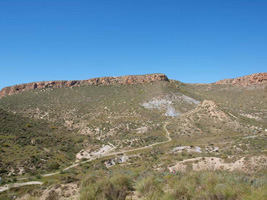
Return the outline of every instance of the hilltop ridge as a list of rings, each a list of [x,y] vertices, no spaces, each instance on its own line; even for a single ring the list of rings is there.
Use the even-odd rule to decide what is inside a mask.
[[[44,81],[28,83],[15,85],[6,87],[0,90],[0,99],[6,96],[16,94],[24,91],[28,91],[37,89],[56,88],[61,88],[65,87],[65,88],[77,86],[88,85],[126,85],[146,83],[165,81],[169,82],[168,78],[165,74],[161,73],[152,73],[154,74],[138,75],[130,75],[115,77],[103,77],[93,78],[85,80],[74,80]],[[220,80],[211,84],[218,85],[227,85],[240,86],[259,85],[263,85],[267,84],[267,72],[257,73],[241,77]],[[197,84],[198,85],[201,83]]]
[[[55,88],[69,87],[85,85],[115,85],[119,84],[120,85],[144,83],[147,83],[163,81],[169,81],[168,77],[164,74],[160,73],[154,73],[156,74],[138,75],[131,75],[115,77],[105,77],[95,78],[84,80],[61,81],[47,81],[35,82],[23,84],[16,85],[3,88],[0,92],[0,98],[10,95],[12,95],[20,92],[32,90],[36,89]]]
[[[229,85],[244,86],[258,84],[267,84],[267,73],[257,73],[253,74],[241,77],[229,79],[225,79],[215,82],[216,85]]]

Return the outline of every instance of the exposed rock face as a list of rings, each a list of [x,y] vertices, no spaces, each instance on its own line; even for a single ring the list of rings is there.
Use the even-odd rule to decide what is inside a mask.
[[[36,82],[25,84],[16,85],[8,87],[3,88],[0,92],[0,98],[4,97],[5,96],[15,94],[20,92],[32,90],[36,89],[55,88],[70,87],[74,86],[87,85],[113,85],[118,84],[123,85],[130,84],[147,83],[163,81],[169,81],[166,75],[164,74],[149,74],[147,75],[132,75],[117,77],[108,77],[94,78],[86,80],[82,80],[78,81],[77,80],[71,81],[52,81]]]
[[[243,86],[259,84],[267,84],[267,73],[256,73],[258,74],[254,74],[237,78],[231,79],[226,79],[218,81],[214,84],[219,85],[230,85]]]

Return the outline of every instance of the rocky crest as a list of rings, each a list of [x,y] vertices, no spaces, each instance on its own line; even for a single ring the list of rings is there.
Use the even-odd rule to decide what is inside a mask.
[[[20,92],[38,89],[55,88],[69,87],[85,85],[117,85],[115,84],[124,85],[130,84],[147,83],[163,81],[169,81],[166,75],[164,74],[156,73],[158,74],[138,75],[132,75],[116,77],[108,77],[94,78],[86,80],[62,81],[50,81],[36,82],[25,84],[16,85],[8,87],[3,88],[0,92],[0,98],[10,95],[12,95]]]
[[[218,81],[214,84],[219,85],[230,85],[243,86],[259,84],[267,84],[267,73],[257,73],[255,74],[254,74],[237,78],[231,79],[226,79]]]

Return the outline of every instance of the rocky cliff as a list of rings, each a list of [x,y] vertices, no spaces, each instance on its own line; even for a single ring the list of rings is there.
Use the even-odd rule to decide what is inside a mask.
[[[267,84],[267,73],[256,73],[258,74],[254,74],[237,78],[231,79],[226,79],[218,81],[214,84],[219,85],[230,85],[243,86],[259,84]]]
[[[0,92],[0,98],[4,97],[5,96],[15,94],[20,92],[38,89],[55,88],[69,87],[85,85],[113,85],[118,84],[123,85],[130,84],[147,83],[163,81],[169,81],[166,75],[158,73],[159,74],[137,75],[132,75],[117,77],[108,77],[94,78],[86,80],[62,81],[50,81],[36,82],[25,84],[16,85],[8,87],[3,88]]]

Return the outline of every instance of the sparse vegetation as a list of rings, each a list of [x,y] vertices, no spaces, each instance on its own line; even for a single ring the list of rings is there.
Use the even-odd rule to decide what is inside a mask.
[[[6,183],[11,184],[30,181],[40,181],[45,183],[41,186],[26,186],[22,188],[14,188],[9,191],[20,196],[27,194],[30,198],[57,199],[61,197],[85,200],[90,199],[122,200],[127,199],[150,199],[154,200],[199,199],[221,200],[242,199],[267,199],[266,154],[266,102],[262,94],[262,88],[258,87],[248,89],[228,86],[183,84],[175,81],[149,84],[98,86],[84,86],[68,88],[33,90],[6,97],[0,100],[0,173],[3,178],[2,185]],[[165,116],[167,107],[157,107],[159,102],[171,105],[180,116]],[[87,153],[91,156],[81,156],[79,161],[73,168],[65,169],[74,163],[78,151],[79,155]],[[188,146],[190,150],[172,151],[175,147]],[[185,167],[178,170],[171,170],[181,162]],[[227,171],[224,166],[232,167],[233,163],[238,166],[231,171]],[[107,144],[111,149],[111,154],[102,151]],[[59,172],[51,176],[43,177],[47,172]],[[171,140],[166,136],[165,127],[170,133]],[[128,157],[127,162],[120,159],[124,154]],[[7,192],[0,195],[0,199],[8,196]],[[203,164],[196,171],[196,165]],[[193,151],[197,146],[201,151]],[[117,160],[111,165],[105,164]],[[222,164],[216,168],[215,163]],[[91,160],[92,152],[96,153]],[[134,150],[129,152],[123,152],[130,149]],[[155,146],[151,145],[163,141]],[[152,109],[149,103],[153,102]]]
[[[99,173],[99,174],[88,175],[88,177],[83,180],[82,184],[81,195],[80,200],[94,199],[121,200],[125,200],[129,193],[133,190],[132,181],[128,176],[121,174],[115,174],[111,176]]]
[[[62,127],[56,130],[51,130],[49,127],[50,123],[43,120],[32,119],[7,112],[1,109],[0,110],[0,141],[1,147],[0,164],[1,172],[0,170],[1,176],[7,176],[6,172],[11,169],[15,169],[14,173],[18,173],[20,169],[18,168],[23,168],[23,172],[31,174],[48,170],[55,170],[55,167],[50,168],[48,163],[60,163],[64,165],[75,158],[75,153],[79,151],[82,147],[81,143],[76,142],[77,138],[80,139],[84,136],[78,136],[73,133],[69,132],[66,128]]]
[[[225,172],[226,171],[209,172],[205,171],[201,172],[193,172],[177,173],[175,174],[171,173],[147,172],[149,173],[140,172],[135,181],[131,180],[132,176],[125,177],[125,175],[117,174],[107,175],[107,171],[104,179],[98,178],[104,175],[102,171],[97,173],[96,172],[83,180],[81,191],[81,200],[90,199],[125,199],[128,195],[128,199],[135,195],[135,198],[159,200],[164,199],[169,200],[186,199],[252,199],[256,197],[259,199],[264,199],[267,197],[266,188],[266,177],[253,178],[243,173]]]

